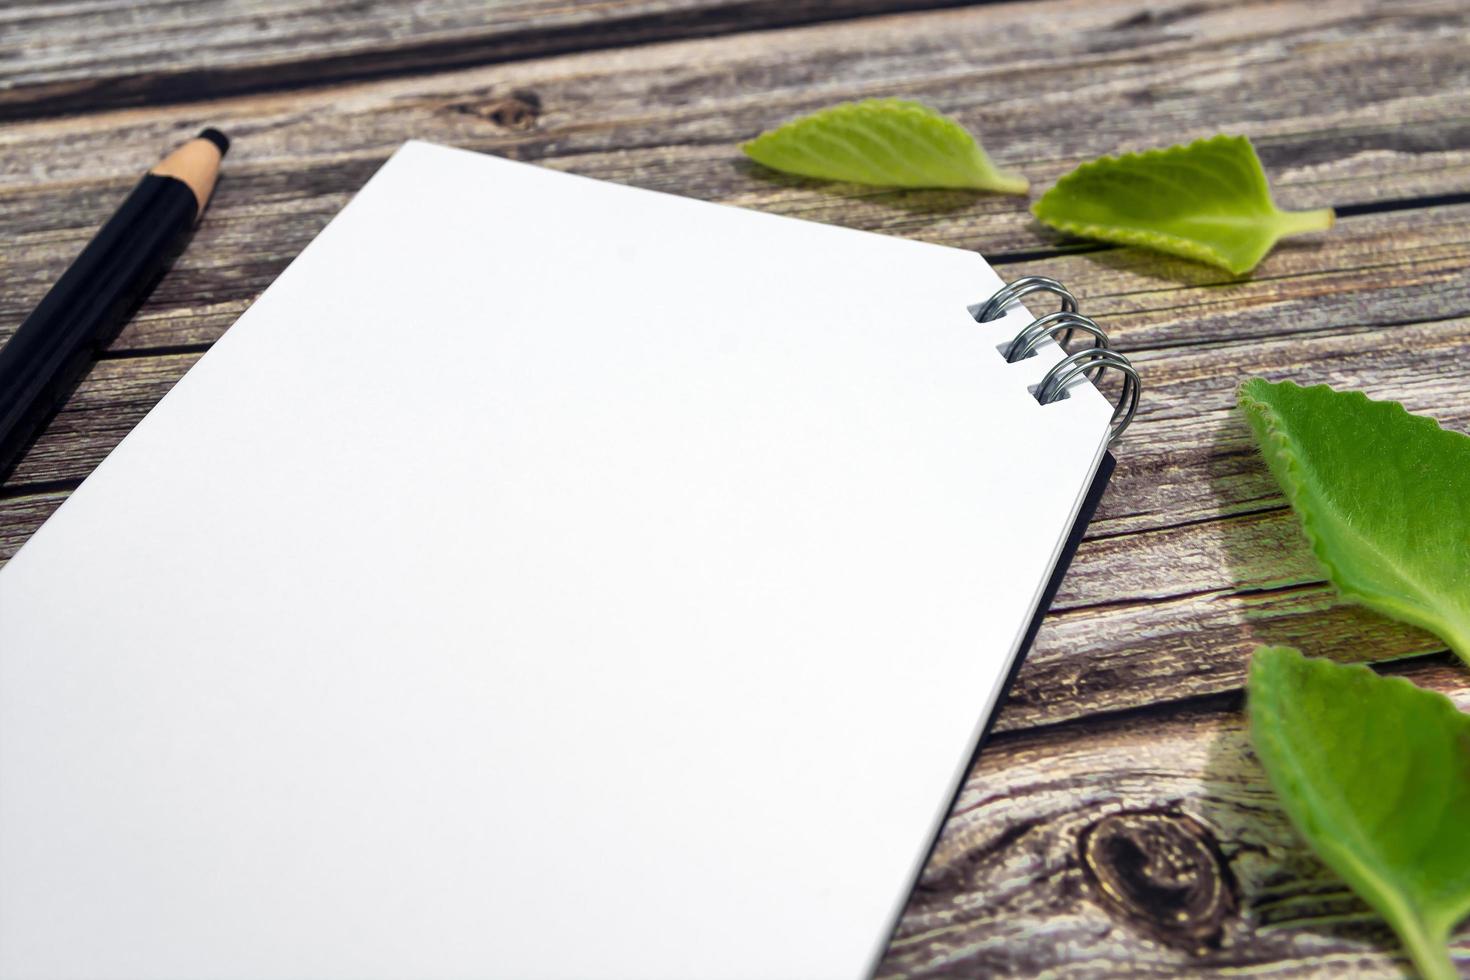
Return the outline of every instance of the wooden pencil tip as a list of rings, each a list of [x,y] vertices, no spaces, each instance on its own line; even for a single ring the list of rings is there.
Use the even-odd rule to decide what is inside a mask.
[[[229,145],[228,139],[217,130],[211,128],[205,130],[197,137],[181,145],[150,171],[154,175],[175,177],[187,184],[193,192],[198,205],[196,214],[202,214],[216,184],[222,158]]]

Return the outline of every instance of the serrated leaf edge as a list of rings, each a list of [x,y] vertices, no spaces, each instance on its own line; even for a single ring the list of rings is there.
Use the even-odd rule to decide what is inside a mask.
[[[1249,394],[1248,389],[1257,385],[1281,384],[1303,390],[1326,390],[1371,405],[1382,405],[1422,424],[1427,424],[1439,431],[1445,431],[1435,418],[1410,413],[1397,401],[1371,399],[1360,390],[1340,391],[1325,384],[1304,387],[1289,381],[1271,382],[1263,378],[1253,378],[1241,383],[1237,393],[1238,403],[1249,419],[1259,420],[1266,432],[1256,431],[1263,455],[1267,452],[1267,442],[1280,464],[1278,482],[1297,516],[1314,555],[1334,587],[1343,598],[1383,614],[1426,629],[1442,639],[1470,665],[1470,645],[1451,624],[1436,621],[1413,610],[1385,602],[1344,584],[1339,568],[1327,556],[1325,543],[1309,510],[1303,505],[1304,481],[1301,475],[1302,464],[1298,454],[1290,446],[1290,440],[1280,425],[1278,416],[1268,403]]]
[[[771,166],[756,155],[761,146],[803,129],[818,121],[836,117],[860,115],[864,111],[876,108],[909,115],[920,125],[935,125],[945,129],[960,142],[969,142],[980,154],[979,164],[992,178],[992,182],[960,186],[942,185],[929,189],[973,190],[1009,194],[1027,194],[1030,188],[1030,181],[1018,172],[1004,169],[990,159],[980,140],[955,119],[918,101],[898,98],[870,98],[840,103],[799,116],[738,144],[743,153],[764,166]],[[925,189],[918,186],[867,184],[873,186],[907,189]],[[819,181],[831,179],[799,174]]]
[[[1181,238],[1161,232],[1140,231],[1042,216],[1037,210],[1039,203],[1031,209],[1034,215],[1040,220],[1062,232],[1079,237],[1150,248],[1207,263],[1230,272],[1234,275],[1241,275],[1255,267],[1256,263],[1243,267],[1232,264],[1217,250],[1196,240]],[[1169,248],[1161,248],[1160,244],[1167,244]]]
[[[1248,137],[1239,135],[1218,134],[1199,138],[1188,143],[1100,157],[1081,164],[1063,176],[1032,205],[1031,210],[1036,219],[1070,235],[1158,249],[1160,243],[1168,243],[1171,247],[1163,250],[1225,269],[1235,275],[1242,275],[1252,270],[1283,235],[1277,234],[1264,253],[1249,265],[1237,266],[1216,249],[1202,242],[1155,231],[1137,231],[1044,215],[1043,210],[1052,194],[1090,171],[1183,154],[1214,144],[1243,144],[1258,166],[1251,175],[1265,195],[1267,203],[1275,216],[1306,214],[1314,212],[1284,211],[1276,206],[1258,157]],[[1321,209],[1329,212],[1329,229],[1336,218],[1329,209]]]
[[[1279,657],[1297,657],[1310,670],[1320,672],[1339,669],[1366,673],[1379,680],[1423,694],[1437,695],[1459,713],[1452,701],[1437,692],[1425,691],[1404,678],[1379,676],[1363,664],[1342,664],[1322,658],[1307,658],[1294,648],[1282,646],[1262,646],[1253,651],[1248,671],[1247,708],[1252,743],[1270,742],[1274,758],[1289,768],[1290,772],[1274,772],[1263,764],[1268,777],[1291,821],[1304,836],[1308,836],[1301,826],[1304,822],[1312,832],[1307,843],[1315,850],[1327,849],[1373,887],[1377,898],[1392,908],[1387,910],[1369,902],[1393,927],[1419,970],[1430,980],[1457,977],[1446,941],[1455,923],[1425,923],[1441,931],[1440,935],[1428,935],[1418,925],[1427,918],[1400,898],[1379,875],[1370,870],[1353,851],[1325,832],[1315,818],[1286,803],[1288,797],[1294,801],[1303,799],[1304,770],[1293,758],[1277,726],[1265,722],[1255,707],[1260,691],[1266,694],[1268,702],[1277,700],[1277,693],[1267,684],[1252,683],[1269,668],[1266,661]],[[1279,718],[1281,712],[1273,706],[1274,716]]]

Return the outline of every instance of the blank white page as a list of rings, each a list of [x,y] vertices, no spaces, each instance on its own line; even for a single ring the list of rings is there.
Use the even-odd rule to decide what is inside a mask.
[[[1008,366],[997,349],[1029,316],[978,325],[966,311],[1002,283],[976,254],[646,192],[429,144],[408,143],[0,572],[0,976],[19,978],[859,977],[873,968],[943,815],[1103,448],[1110,408],[1090,384],[1043,408],[1029,392],[1058,351]]]

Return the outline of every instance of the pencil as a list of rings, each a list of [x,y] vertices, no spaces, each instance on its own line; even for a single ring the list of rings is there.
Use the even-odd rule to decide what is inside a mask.
[[[182,250],[213,191],[229,140],[211,127],[173,151],[148,172],[4,346],[0,348],[0,481],[10,473],[31,441],[58,408],[101,348],[111,341]]]

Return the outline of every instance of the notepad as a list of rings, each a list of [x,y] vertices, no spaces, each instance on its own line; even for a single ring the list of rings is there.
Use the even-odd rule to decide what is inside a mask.
[[[0,572],[0,976],[126,978],[856,978],[874,970],[992,711],[1106,450],[1112,406],[1084,379],[1044,406],[1033,390],[1064,353],[1052,342],[1012,364],[1001,351],[1033,317],[1019,306],[984,324],[972,312],[1003,283],[977,254],[626,187],[415,141],[397,153]]]

